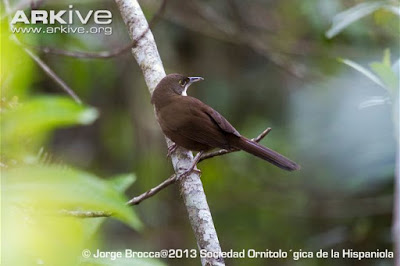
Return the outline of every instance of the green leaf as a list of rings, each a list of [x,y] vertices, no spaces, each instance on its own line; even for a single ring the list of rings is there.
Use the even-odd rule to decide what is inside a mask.
[[[62,209],[67,210],[100,211],[111,212],[112,216],[124,222],[133,228],[138,230],[143,226],[132,209],[126,205],[127,199],[124,195],[116,190],[115,186],[88,173],[74,169],[64,169],[60,167],[52,166],[26,166],[5,171],[3,171],[3,179],[2,190],[3,200],[8,204],[16,206],[23,206],[35,209],[35,212],[54,213]]]
[[[115,177],[113,177],[109,180],[106,181],[115,188],[118,192],[122,193],[127,189],[135,182],[136,178],[134,174],[122,174],[124,175],[119,175]],[[85,230],[85,235],[86,239],[90,239],[95,233],[101,225],[108,218],[101,217],[100,218],[86,219],[84,222]]]
[[[6,101],[14,97],[25,98],[35,75],[34,61],[26,54],[22,47],[18,46],[11,37],[12,36],[9,23],[7,19],[3,19],[0,23],[0,29],[1,57],[0,71],[1,99]],[[34,38],[29,38],[31,42],[28,43],[35,43]]]
[[[50,265],[65,266],[76,265],[79,257],[83,249],[89,247],[98,246],[97,241],[88,241],[84,239],[83,228],[83,220],[59,215],[49,215],[43,212],[39,212],[27,205],[10,205],[3,196],[2,199],[2,241],[7,244],[2,246],[2,265],[35,265],[39,264]]]
[[[18,104],[14,107],[3,110],[1,119],[2,147],[7,149],[8,155],[10,155],[9,150],[26,148],[25,144],[28,142],[33,145],[40,141],[43,135],[56,128],[80,124],[86,125],[91,123],[98,117],[98,113],[96,109],[75,103],[74,101],[66,97],[50,96],[40,96],[26,102]]]
[[[385,86],[379,78],[380,77],[378,77],[370,71],[357,63],[348,59],[343,59],[339,58],[338,60],[343,63],[351,67],[359,72],[383,88],[387,89],[385,87]]]
[[[332,38],[338,34],[344,29],[356,21],[362,18],[387,5],[387,1],[376,1],[378,2],[373,2],[361,3],[336,15],[333,19],[332,26],[325,34],[327,38]]]
[[[374,62],[370,64],[371,69],[379,76],[380,80],[382,80],[387,90],[392,93],[395,89],[399,87],[399,79],[396,75],[396,74],[393,70],[391,65],[390,54],[390,49],[385,49],[384,54],[382,62]]]
[[[8,136],[10,134],[23,135],[34,134],[45,130],[49,130],[57,127],[68,126],[78,124],[91,124],[98,116],[96,109],[83,106],[76,103],[72,100],[66,97],[50,96],[43,96],[41,97],[37,97],[20,105],[13,109],[7,111],[3,114],[2,123],[4,124],[2,129],[4,136]]]
[[[107,182],[111,183],[117,191],[121,192],[121,193],[127,190],[136,180],[136,176],[133,174],[124,174],[116,176],[112,177],[109,181],[108,179]]]

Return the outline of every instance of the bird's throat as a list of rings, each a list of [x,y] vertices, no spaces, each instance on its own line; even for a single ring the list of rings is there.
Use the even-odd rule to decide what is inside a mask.
[[[185,87],[181,94],[183,96],[187,96],[187,90],[190,85],[190,83],[188,83]]]

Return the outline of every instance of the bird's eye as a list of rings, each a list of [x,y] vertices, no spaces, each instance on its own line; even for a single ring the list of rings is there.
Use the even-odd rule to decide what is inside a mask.
[[[186,80],[179,80],[179,84],[182,86],[185,86],[187,82]]]

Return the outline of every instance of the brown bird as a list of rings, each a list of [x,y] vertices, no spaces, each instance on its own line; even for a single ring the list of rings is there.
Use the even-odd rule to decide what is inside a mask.
[[[240,149],[267,161],[285,170],[291,171],[300,169],[299,165],[280,154],[272,150],[242,136],[225,118],[212,108],[196,98],[187,95],[187,89],[193,83],[204,79],[200,77],[189,77],[179,74],[169,74],[161,80],[154,90],[151,100],[155,107],[157,119],[165,135],[178,145],[192,151],[199,151],[194,160],[193,166],[185,174],[193,170],[194,167],[203,152],[216,148],[228,149]],[[169,155],[174,149],[175,147],[169,150]]]

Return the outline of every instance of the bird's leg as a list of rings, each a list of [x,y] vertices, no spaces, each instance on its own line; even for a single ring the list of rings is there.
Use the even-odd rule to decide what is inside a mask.
[[[181,179],[186,177],[193,171],[197,171],[195,172],[201,173],[201,171],[197,169],[194,169],[199,161],[201,157],[201,155],[205,152],[201,151],[199,152],[198,152],[194,158],[192,163],[189,168],[185,170],[186,171],[176,177],[177,180],[181,180]]]
[[[170,157],[171,157],[172,153],[175,152],[178,147],[179,146],[175,143],[172,144],[172,145],[168,147],[167,158]]]

